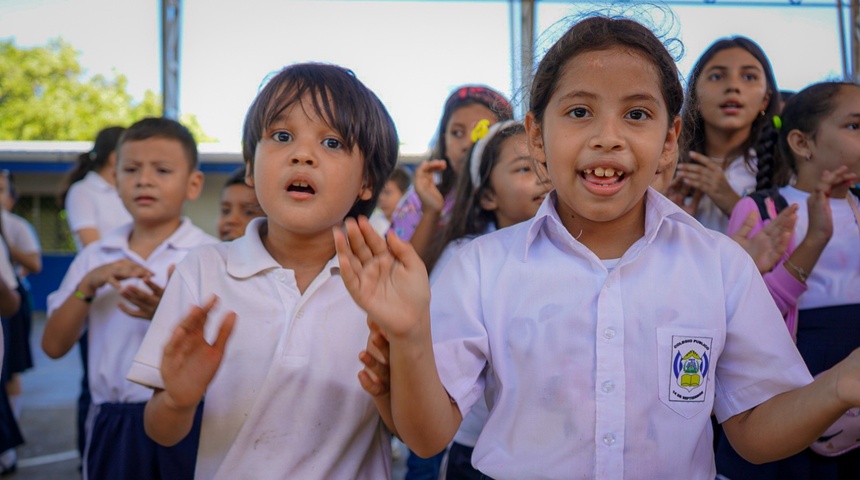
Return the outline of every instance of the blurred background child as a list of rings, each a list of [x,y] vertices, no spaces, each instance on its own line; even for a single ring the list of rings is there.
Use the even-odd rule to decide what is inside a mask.
[[[244,235],[246,228],[251,219],[266,215],[260,207],[253,187],[246,184],[246,171],[244,166],[233,173],[225,183],[221,191],[220,206],[220,211],[217,228],[220,240],[225,241],[233,240]]]

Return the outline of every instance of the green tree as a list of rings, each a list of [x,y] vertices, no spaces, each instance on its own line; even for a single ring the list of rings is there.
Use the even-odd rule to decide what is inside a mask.
[[[79,53],[67,42],[59,38],[48,41],[48,45],[29,48],[17,48],[12,40],[0,40],[0,140],[92,140],[101,128],[111,125],[128,125],[147,116],[159,116],[162,112],[161,96],[147,89],[141,101],[137,102],[127,91],[127,77],[114,71],[111,79],[99,74],[88,77],[79,62]],[[205,134],[195,115],[183,114],[180,119],[194,135],[198,142],[217,141]]]

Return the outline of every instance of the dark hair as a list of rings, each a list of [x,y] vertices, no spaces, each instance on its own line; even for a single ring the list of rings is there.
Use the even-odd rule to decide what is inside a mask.
[[[411,183],[411,176],[403,167],[398,167],[393,170],[389,176],[387,181],[393,181],[397,186],[401,193],[405,193],[409,187]]]
[[[446,247],[451,242],[470,235],[481,235],[487,230],[488,226],[497,224],[495,212],[485,210],[481,205],[481,198],[486,191],[492,191],[490,180],[491,172],[498,162],[502,146],[506,140],[517,135],[525,134],[525,128],[522,122],[512,122],[508,125],[505,125],[488,140],[480,156],[478,170],[480,182],[476,187],[470,174],[472,168],[474,145],[470,154],[463,167],[463,173],[458,177],[456,195],[452,210],[451,218],[445,227],[442,234],[432,247],[425,262],[428,272],[432,270]]]
[[[194,138],[190,131],[180,123],[172,119],[164,117],[151,117],[140,120],[132,125],[121,135],[117,144],[118,153],[124,144],[129,142],[146,140],[152,138],[161,138],[173,140],[179,142],[186,155],[190,170],[196,170],[198,163],[198,152],[196,143]]]
[[[705,142],[704,121],[700,111],[697,92],[697,83],[704,68],[713,57],[721,51],[733,48],[740,48],[751,54],[761,65],[763,69],[770,97],[763,115],[756,116],[750,128],[750,133],[746,140],[736,151],[730,152],[727,158],[731,159],[742,154],[749,165],[750,160],[749,149],[755,149],[760,165],[762,158],[772,154],[772,148],[768,149],[768,144],[772,145],[773,139],[761,134],[767,125],[771,123],[773,116],[779,114],[779,94],[773,70],[767,57],[759,45],[747,37],[736,36],[718,40],[711,45],[699,58],[693,68],[688,81],[684,109],[681,147],[683,152],[680,162],[688,161],[687,155],[689,151],[703,152]],[[724,168],[729,165],[724,163]]]
[[[249,186],[245,183],[246,173],[246,169],[243,165],[233,172],[228,178],[222,188],[222,190],[233,185],[240,185]]]
[[[65,208],[65,202],[70,186],[82,179],[91,171],[100,172],[107,164],[110,156],[115,150],[120,136],[126,128],[118,126],[106,127],[97,133],[92,149],[79,155],[73,168],[66,174],[62,180],[58,198],[60,209]]]
[[[782,187],[789,184],[792,176],[797,173],[797,165],[796,156],[788,143],[788,135],[795,129],[812,139],[816,138],[821,121],[834,112],[838,103],[838,96],[843,89],[849,87],[860,88],[857,84],[846,82],[823,82],[809,86],[791,97],[785,104],[781,118],[781,127],[779,131],[778,154],[773,169],[773,179],[772,186]]]
[[[660,77],[660,85],[669,116],[670,124],[679,113],[684,99],[679,73],[674,59],[665,46],[650,29],[633,20],[596,15],[584,19],[576,23],[562,35],[545,54],[538,66],[531,86],[529,109],[538,124],[542,123],[543,117],[549,101],[558,87],[558,81],[566,65],[577,55],[588,52],[606,50],[617,46],[637,52],[653,63]]]
[[[452,92],[446,100],[435,136],[435,143],[431,153],[431,159],[444,159],[448,166],[442,173],[442,180],[438,187],[443,196],[447,194],[456,183],[456,174],[451,167],[451,161],[448,157],[447,147],[445,141],[445,134],[451,118],[458,109],[475,104],[484,105],[493,112],[498,122],[513,119],[513,110],[509,101],[500,93],[489,87],[481,85],[463,85]]]
[[[319,63],[301,63],[285,67],[264,86],[247,111],[243,131],[243,157],[253,172],[255,150],[265,131],[280,114],[298,102],[304,108],[310,108],[331,128],[343,137],[346,148],[357,147],[364,157],[363,176],[372,188],[372,197],[368,200],[358,200],[346,216],[370,215],[380,192],[397,161],[399,145],[398,135],[393,121],[379,98],[358,79],[352,71],[339,66]]]

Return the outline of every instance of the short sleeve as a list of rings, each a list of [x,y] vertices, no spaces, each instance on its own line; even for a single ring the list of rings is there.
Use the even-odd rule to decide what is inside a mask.
[[[5,283],[8,288],[13,290],[17,288],[18,284],[15,273],[10,261],[8,249],[4,241],[0,241],[0,278]]]
[[[97,209],[95,199],[82,184],[82,180],[72,185],[67,194],[65,201],[65,208],[70,229],[73,233],[84,228],[98,228]]]
[[[473,255],[454,255],[440,273],[439,278],[433,283],[431,299],[431,327],[434,345],[434,352],[440,379],[451,397],[456,401],[464,417],[483,393],[485,382],[482,373],[487,365],[489,356],[488,332],[482,317],[480,282],[477,265],[477,260]]]
[[[94,254],[101,246],[101,242],[94,242],[76,255],[66,272],[57,290],[49,294],[47,298],[47,315],[49,316],[66,301],[67,298],[77,290],[77,286],[85,275],[93,268],[91,258],[93,258]]]
[[[3,230],[8,242],[26,254],[41,253],[40,245],[33,226],[25,219],[14,214],[10,214],[4,218]]]
[[[161,362],[164,348],[182,319],[188,314],[192,306],[200,304],[199,300],[189,287],[188,279],[191,268],[190,262],[195,256],[189,254],[177,267],[167,284],[161,300],[141,345],[127,374],[127,379],[142,385],[152,388],[164,389],[164,385],[161,375]]]

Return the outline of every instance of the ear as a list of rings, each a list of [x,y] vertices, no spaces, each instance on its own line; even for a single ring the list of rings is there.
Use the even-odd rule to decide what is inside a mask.
[[[246,170],[245,179],[245,184],[253,189],[255,185],[254,183],[253,168],[253,163],[250,161],[245,161],[245,172]]]
[[[541,126],[532,112],[528,112],[525,118],[525,125],[527,136],[527,143],[530,155],[537,163],[546,167],[546,154],[543,142]]]
[[[369,179],[365,179],[362,184],[361,188],[358,195],[358,199],[361,200],[366,201],[371,199],[373,195],[372,183]]]
[[[804,133],[797,129],[792,129],[787,136],[787,142],[792,151],[801,158],[804,158],[812,153],[811,148],[810,141]]]
[[[190,201],[196,200],[202,191],[204,180],[203,173],[199,170],[195,169],[189,176],[187,183],[186,194],[186,199]]]
[[[773,93],[772,91],[768,90],[765,95],[760,109],[759,110],[759,111],[766,112],[768,104]]]
[[[680,116],[675,116],[671,125],[667,132],[665,140],[663,145],[660,159],[656,173],[661,174],[669,169],[673,170],[678,161],[679,153],[679,145],[678,145],[682,124]]]
[[[488,211],[494,211],[498,209],[498,205],[495,199],[495,195],[491,188],[485,188],[480,197],[479,203],[482,209]]]

